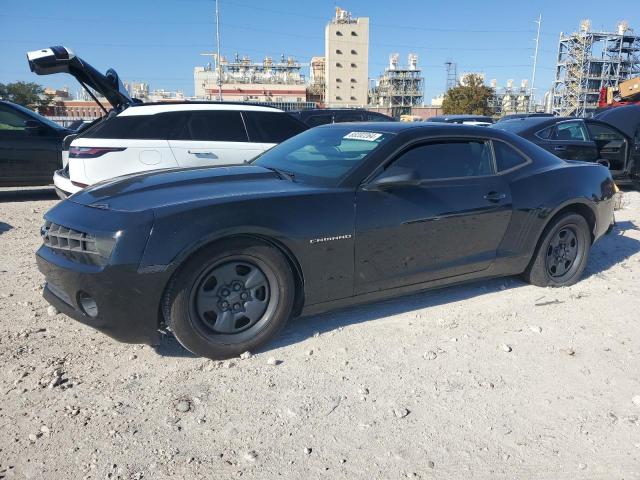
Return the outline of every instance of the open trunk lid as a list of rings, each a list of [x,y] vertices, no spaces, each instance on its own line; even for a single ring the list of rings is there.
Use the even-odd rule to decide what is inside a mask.
[[[114,109],[120,111],[137,102],[131,98],[126,91],[116,71],[110,68],[105,74],[99,73],[96,69],[76,55],[70,49],[60,46],[52,47],[28,52],[27,57],[29,65],[31,71],[39,75],[48,75],[56,73],[68,73],[76,78],[85,89],[89,87],[105,97]]]

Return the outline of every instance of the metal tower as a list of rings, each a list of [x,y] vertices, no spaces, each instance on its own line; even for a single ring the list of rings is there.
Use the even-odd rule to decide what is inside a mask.
[[[553,90],[553,113],[565,116],[588,116],[596,109],[600,91],[603,87],[616,86],[620,81],[640,75],[640,36],[633,35],[626,22],[619,22],[617,32],[592,32],[590,20],[583,20],[580,26],[580,31],[569,35],[560,34],[555,80]]]
[[[457,70],[457,64],[454,62],[449,61],[445,62],[446,70],[446,91],[451,90],[449,89],[454,88],[458,85]]]

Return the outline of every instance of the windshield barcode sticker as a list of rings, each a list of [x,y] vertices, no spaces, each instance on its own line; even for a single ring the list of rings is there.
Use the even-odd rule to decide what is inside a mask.
[[[375,141],[383,135],[381,133],[369,132],[359,131],[357,132],[351,132],[343,137],[345,139],[361,140],[368,141]]]

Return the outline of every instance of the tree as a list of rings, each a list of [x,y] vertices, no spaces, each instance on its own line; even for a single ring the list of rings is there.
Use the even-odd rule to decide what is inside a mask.
[[[0,97],[10,101],[24,106],[31,109],[41,109],[49,105],[52,101],[54,95],[45,94],[42,86],[33,82],[24,82],[23,81],[5,84],[0,84]]]
[[[444,114],[462,114],[489,115],[493,115],[493,109],[490,104],[495,95],[494,90],[484,84],[482,77],[478,75],[467,75],[465,85],[460,85],[450,89],[446,92],[442,105]]]

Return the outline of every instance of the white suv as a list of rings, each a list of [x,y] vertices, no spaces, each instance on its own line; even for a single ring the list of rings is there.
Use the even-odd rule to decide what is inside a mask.
[[[142,104],[130,99],[113,69],[103,75],[62,46],[27,53],[32,72],[43,75],[62,72],[71,73],[84,86],[89,86],[103,95],[114,108],[105,119],[96,123],[73,138],[66,139],[63,146],[63,157],[68,156],[68,164],[54,174],[54,183],[59,196],[63,198],[91,184],[117,176],[150,170],[166,168],[237,164],[253,158],[273,146],[307,129],[306,125],[284,112],[275,108],[241,103],[188,102],[151,104]]]

